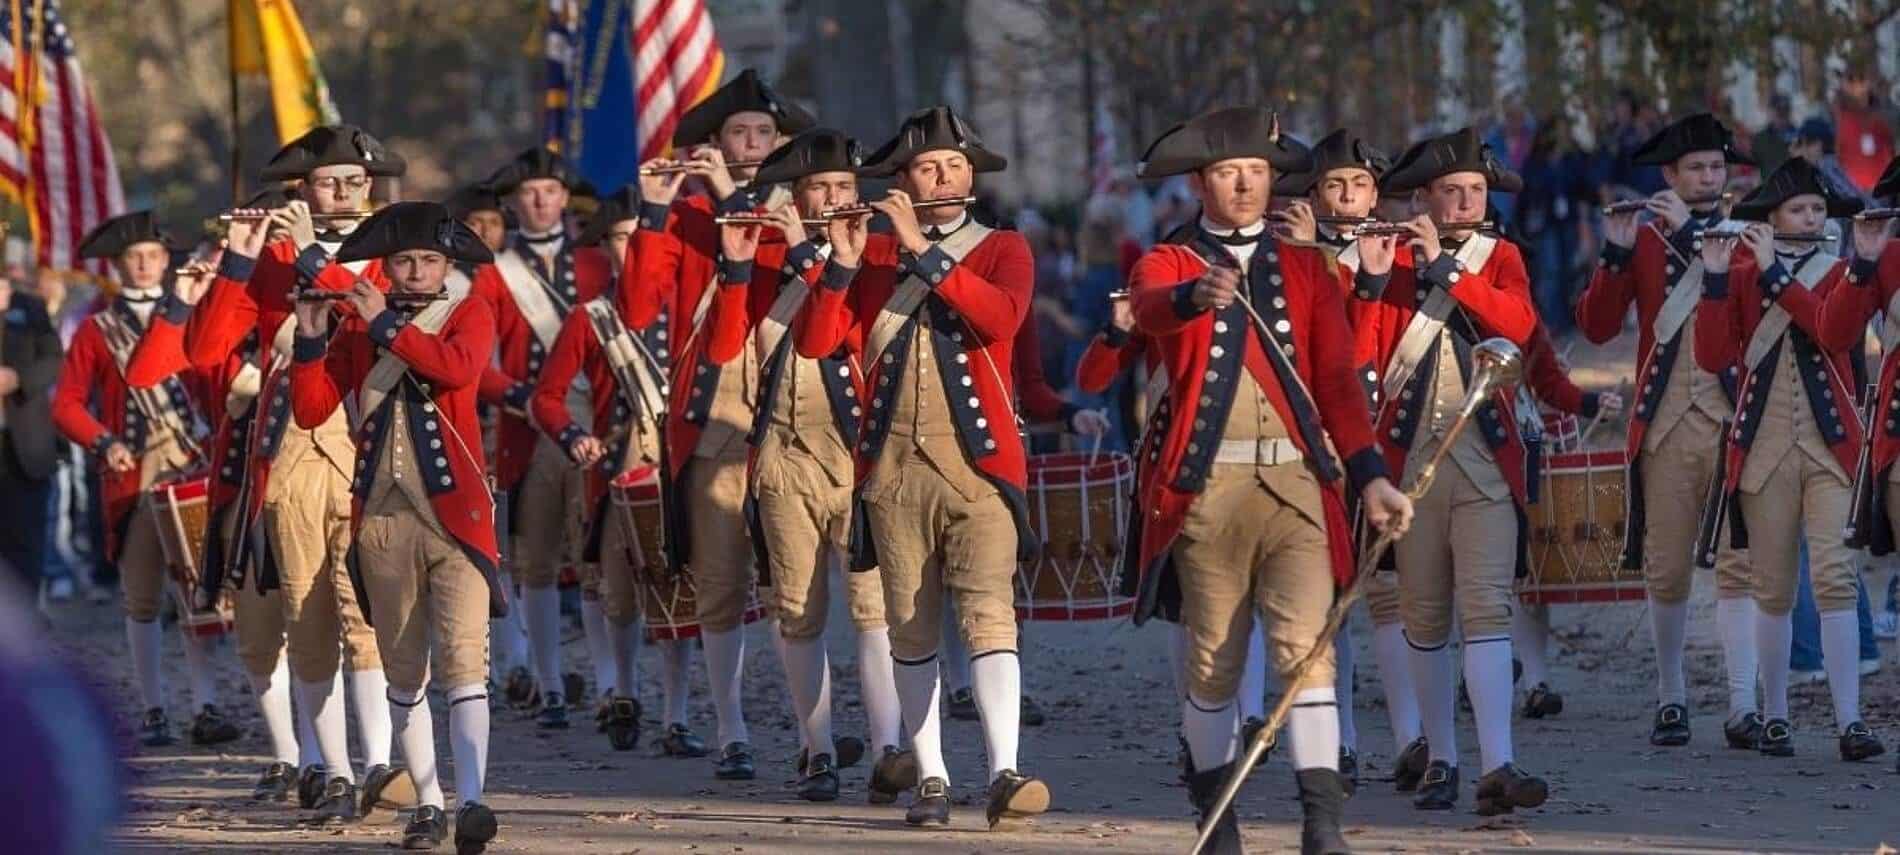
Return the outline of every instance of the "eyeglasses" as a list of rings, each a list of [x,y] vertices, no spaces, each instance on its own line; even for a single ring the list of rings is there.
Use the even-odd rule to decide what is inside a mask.
[[[370,186],[372,179],[368,176],[352,176],[347,178],[323,177],[309,180],[310,185],[320,192],[333,193],[340,188],[345,188],[353,192],[359,192]]]

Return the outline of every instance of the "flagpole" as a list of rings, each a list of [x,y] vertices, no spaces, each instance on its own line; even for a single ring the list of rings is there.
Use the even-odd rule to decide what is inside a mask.
[[[227,48],[231,138],[230,162],[231,178],[231,204],[235,206],[243,200],[243,184],[240,99],[240,91],[235,52],[235,4],[242,0],[227,0]]]

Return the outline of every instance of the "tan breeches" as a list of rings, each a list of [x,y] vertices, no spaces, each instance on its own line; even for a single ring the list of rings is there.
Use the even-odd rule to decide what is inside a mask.
[[[524,588],[546,588],[556,585],[562,566],[579,566],[585,515],[585,476],[552,441],[542,437],[537,443],[528,469],[515,496],[511,512],[514,517],[511,563],[513,575]]]
[[[1851,502],[1851,488],[1835,471],[1797,447],[1789,450],[1775,465],[1760,493],[1741,493],[1739,499],[1747,531],[1754,595],[1761,612],[1778,617],[1792,612],[1798,580],[1801,542],[1805,536],[1812,587],[1818,610],[1824,612],[1856,608],[1857,594],[1853,552],[1845,546],[1843,531]]]
[[[784,639],[805,640],[822,636],[830,603],[829,590],[835,567],[842,567],[850,533],[853,490],[850,485],[834,485],[814,457],[793,447],[781,447],[778,454],[758,459],[752,487],[770,564],[772,609]],[[876,571],[846,572],[846,597],[853,625],[861,632],[885,627],[885,607],[881,579]]]
[[[746,483],[746,459],[742,457],[696,458],[686,465],[685,474],[690,530],[690,567],[695,588],[697,617],[705,631],[728,632],[740,626],[755,582],[755,559],[744,514]]]
[[[1432,648],[1449,639],[1454,605],[1466,641],[1509,633],[1513,605],[1513,585],[1517,550],[1518,522],[1511,497],[1489,499],[1467,476],[1462,466],[1450,465],[1440,468],[1428,492],[1415,503],[1415,517],[1409,530],[1395,545],[1401,613],[1409,640],[1418,645]]]
[[[348,656],[348,671],[381,668],[375,635],[364,619],[348,575],[346,558],[350,543],[351,498],[348,479],[323,457],[314,453],[271,473],[262,513],[264,528],[280,577],[285,626],[288,637],[290,666],[294,677],[302,682],[326,682],[334,675],[339,663],[339,639]]]
[[[415,514],[377,515],[366,519],[357,535],[358,557],[390,688],[411,695],[425,688],[432,672],[445,688],[481,683],[488,675],[489,594],[486,581],[458,544]]]
[[[1664,604],[1684,603],[1690,596],[1694,569],[1695,543],[1702,511],[1709,500],[1709,486],[1715,474],[1718,456],[1725,453],[1719,425],[1693,411],[1673,426],[1655,449],[1640,456],[1645,511],[1644,556],[1645,581],[1650,597]],[[1729,547],[1725,536],[1716,560],[1717,596],[1724,599],[1749,595],[1750,583],[1747,553]]]

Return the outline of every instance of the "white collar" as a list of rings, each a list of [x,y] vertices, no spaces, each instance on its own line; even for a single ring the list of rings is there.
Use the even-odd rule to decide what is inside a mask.
[[[970,218],[967,209],[959,214],[957,218],[946,224],[925,226],[925,230],[936,229],[946,236],[957,231],[969,222]]]
[[[1200,219],[1200,227],[1205,231],[1211,234],[1232,234],[1237,233],[1244,236],[1252,237],[1261,235],[1266,229],[1265,219],[1256,220],[1252,225],[1238,228],[1224,227],[1215,225],[1203,215]]]

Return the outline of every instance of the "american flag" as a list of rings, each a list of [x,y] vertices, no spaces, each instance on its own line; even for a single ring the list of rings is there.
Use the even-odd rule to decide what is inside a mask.
[[[40,266],[62,269],[74,268],[77,244],[92,227],[124,209],[123,192],[110,145],[56,0],[0,0],[0,190],[26,207]]]
[[[604,157],[603,142],[616,141],[625,122],[634,145],[618,154],[637,163],[664,154],[680,116],[718,85],[725,61],[704,0],[549,0],[545,47],[547,86],[544,138],[551,148],[585,160]],[[595,161],[591,168],[583,163],[583,172],[618,172]]]

